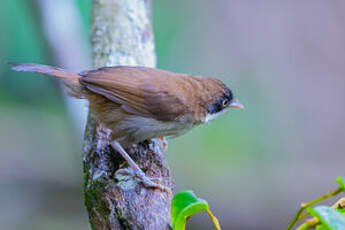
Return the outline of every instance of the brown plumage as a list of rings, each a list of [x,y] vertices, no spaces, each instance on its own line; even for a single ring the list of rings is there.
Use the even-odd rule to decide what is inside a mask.
[[[242,104],[232,96],[232,92],[219,79],[180,74],[154,68],[121,66],[115,67],[105,67],[76,74],[54,67],[28,63],[12,63],[13,69],[19,71],[37,72],[57,77],[65,80],[71,96],[88,100],[91,113],[97,120],[111,130],[112,145],[128,162],[134,171],[134,176],[138,176],[147,187],[165,188],[151,181],[131,159],[122,146],[127,147],[131,144],[162,136],[173,137],[181,135],[197,125],[213,119],[226,111],[228,107],[243,108]]]
[[[220,81],[214,78],[209,78],[175,73],[159,69],[143,67],[129,67],[125,66],[113,67],[105,67],[93,70],[81,72],[80,74],[71,73],[59,68],[42,65],[27,63],[12,63],[14,71],[25,71],[42,73],[57,77],[67,81],[67,85],[70,89],[70,94],[75,97],[87,99],[90,103],[90,109],[95,118],[113,131],[112,136],[114,140],[119,140],[124,146],[159,136],[177,136],[184,133],[194,126],[206,121],[208,111],[207,110],[215,101],[225,93],[228,88]],[[138,122],[138,124],[128,124],[131,122]],[[147,126],[140,130],[141,125]],[[228,102],[232,99],[228,97]]]
[[[106,67],[81,73],[82,77],[79,80],[80,84],[95,93],[102,95],[108,99],[120,105],[123,110],[131,114],[147,117],[151,117],[161,121],[173,121],[183,114],[189,114],[193,116],[196,121],[200,121],[205,116],[207,106],[217,97],[221,95],[225,87],[223,83],[216,79],[200,77],[182,74],[176,74],[171,72],[153,68],[139,67],[128,67],[122,66],[120,67]]]

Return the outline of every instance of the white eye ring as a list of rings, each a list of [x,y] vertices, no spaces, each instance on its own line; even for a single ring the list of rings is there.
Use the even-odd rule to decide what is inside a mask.
[[[224,99],[226,100],[223,100],[222,105],[224,107],[227,105],[229,100],[228,99]]]

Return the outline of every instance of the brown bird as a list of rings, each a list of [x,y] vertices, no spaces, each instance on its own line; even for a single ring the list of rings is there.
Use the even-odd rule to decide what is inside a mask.
[[[163,136],[170,137],[180,136],[195,126],[209,121],[226,112],[228,108],[243,108],[242,104],[234,98],[230,89],[219,80],[214,78],[180,74],[154,68],[121,66],[113,67],[107,67],[76,73],[69,72],[59,68],[43,65],[27,63],[11,63],[13,70],[41,73],[64,79],[71,95],[75,97],[89,100],[90,111],[96,120],[111,130],[112,145],[127,161],[133,170],[132,175],[138,177],[145,186],[166,190],[165,187],[153,182],[150,178],[146,177],[144,173],[130,157],[124,149],[132,144]],[[129,174],[128,170],[121,173]]]

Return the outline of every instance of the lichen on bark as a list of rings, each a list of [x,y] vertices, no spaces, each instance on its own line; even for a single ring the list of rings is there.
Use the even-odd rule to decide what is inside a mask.
[[[98,123],[89,115],[85,136],[83,155],[84,173],[84,189],[85,203],[89,216],[90,224],[92,229],[138,229],[159,230],[170,229],[170,202],[173,194],[154,189],[147,189],[136,179],[129,176],[121,176],[115,173],[120,168],[128,167],[128,165],[120,155],[110,147],[110,130]],[[93,49],[94,67],[104,66],[133,65],[155,67],[156,59],[154,49],[154,40],[151,22],[151,2],[147,0],[93,0],[92,24],[91,39]],[[148,176],[160,179],[162,184],[172,188],[172,181],[164,153],[165,148],[161,140],[156,139],[133,145],[127,151]]]

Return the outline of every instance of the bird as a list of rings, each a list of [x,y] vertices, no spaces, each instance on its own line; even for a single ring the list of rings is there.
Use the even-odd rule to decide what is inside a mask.
[[[147,187],[167,191],[166,187],[155,182],[145,174],[131,158],[125,149],[133,144],[159,137],[173,138],[181,135],[199,125],[210,121],[225,113],[230,108],[244,108],[243,104],[233,96],[232,91],[221,81],[216,78],[177,73],[155,68],[135,66],[123,66],[103,67],[75,73],[67,71],[61,68],[45,65],[29,63],[10,63],[14,71],[34,72],[52,76],[64,80],[70,95],[77,98],[88,100],[90,113],[97,121],[111,130],[111,145],[117,152],[121,154],[128,163],[132,170],[124,170],[119,173],[129,174],[137,178]]]

